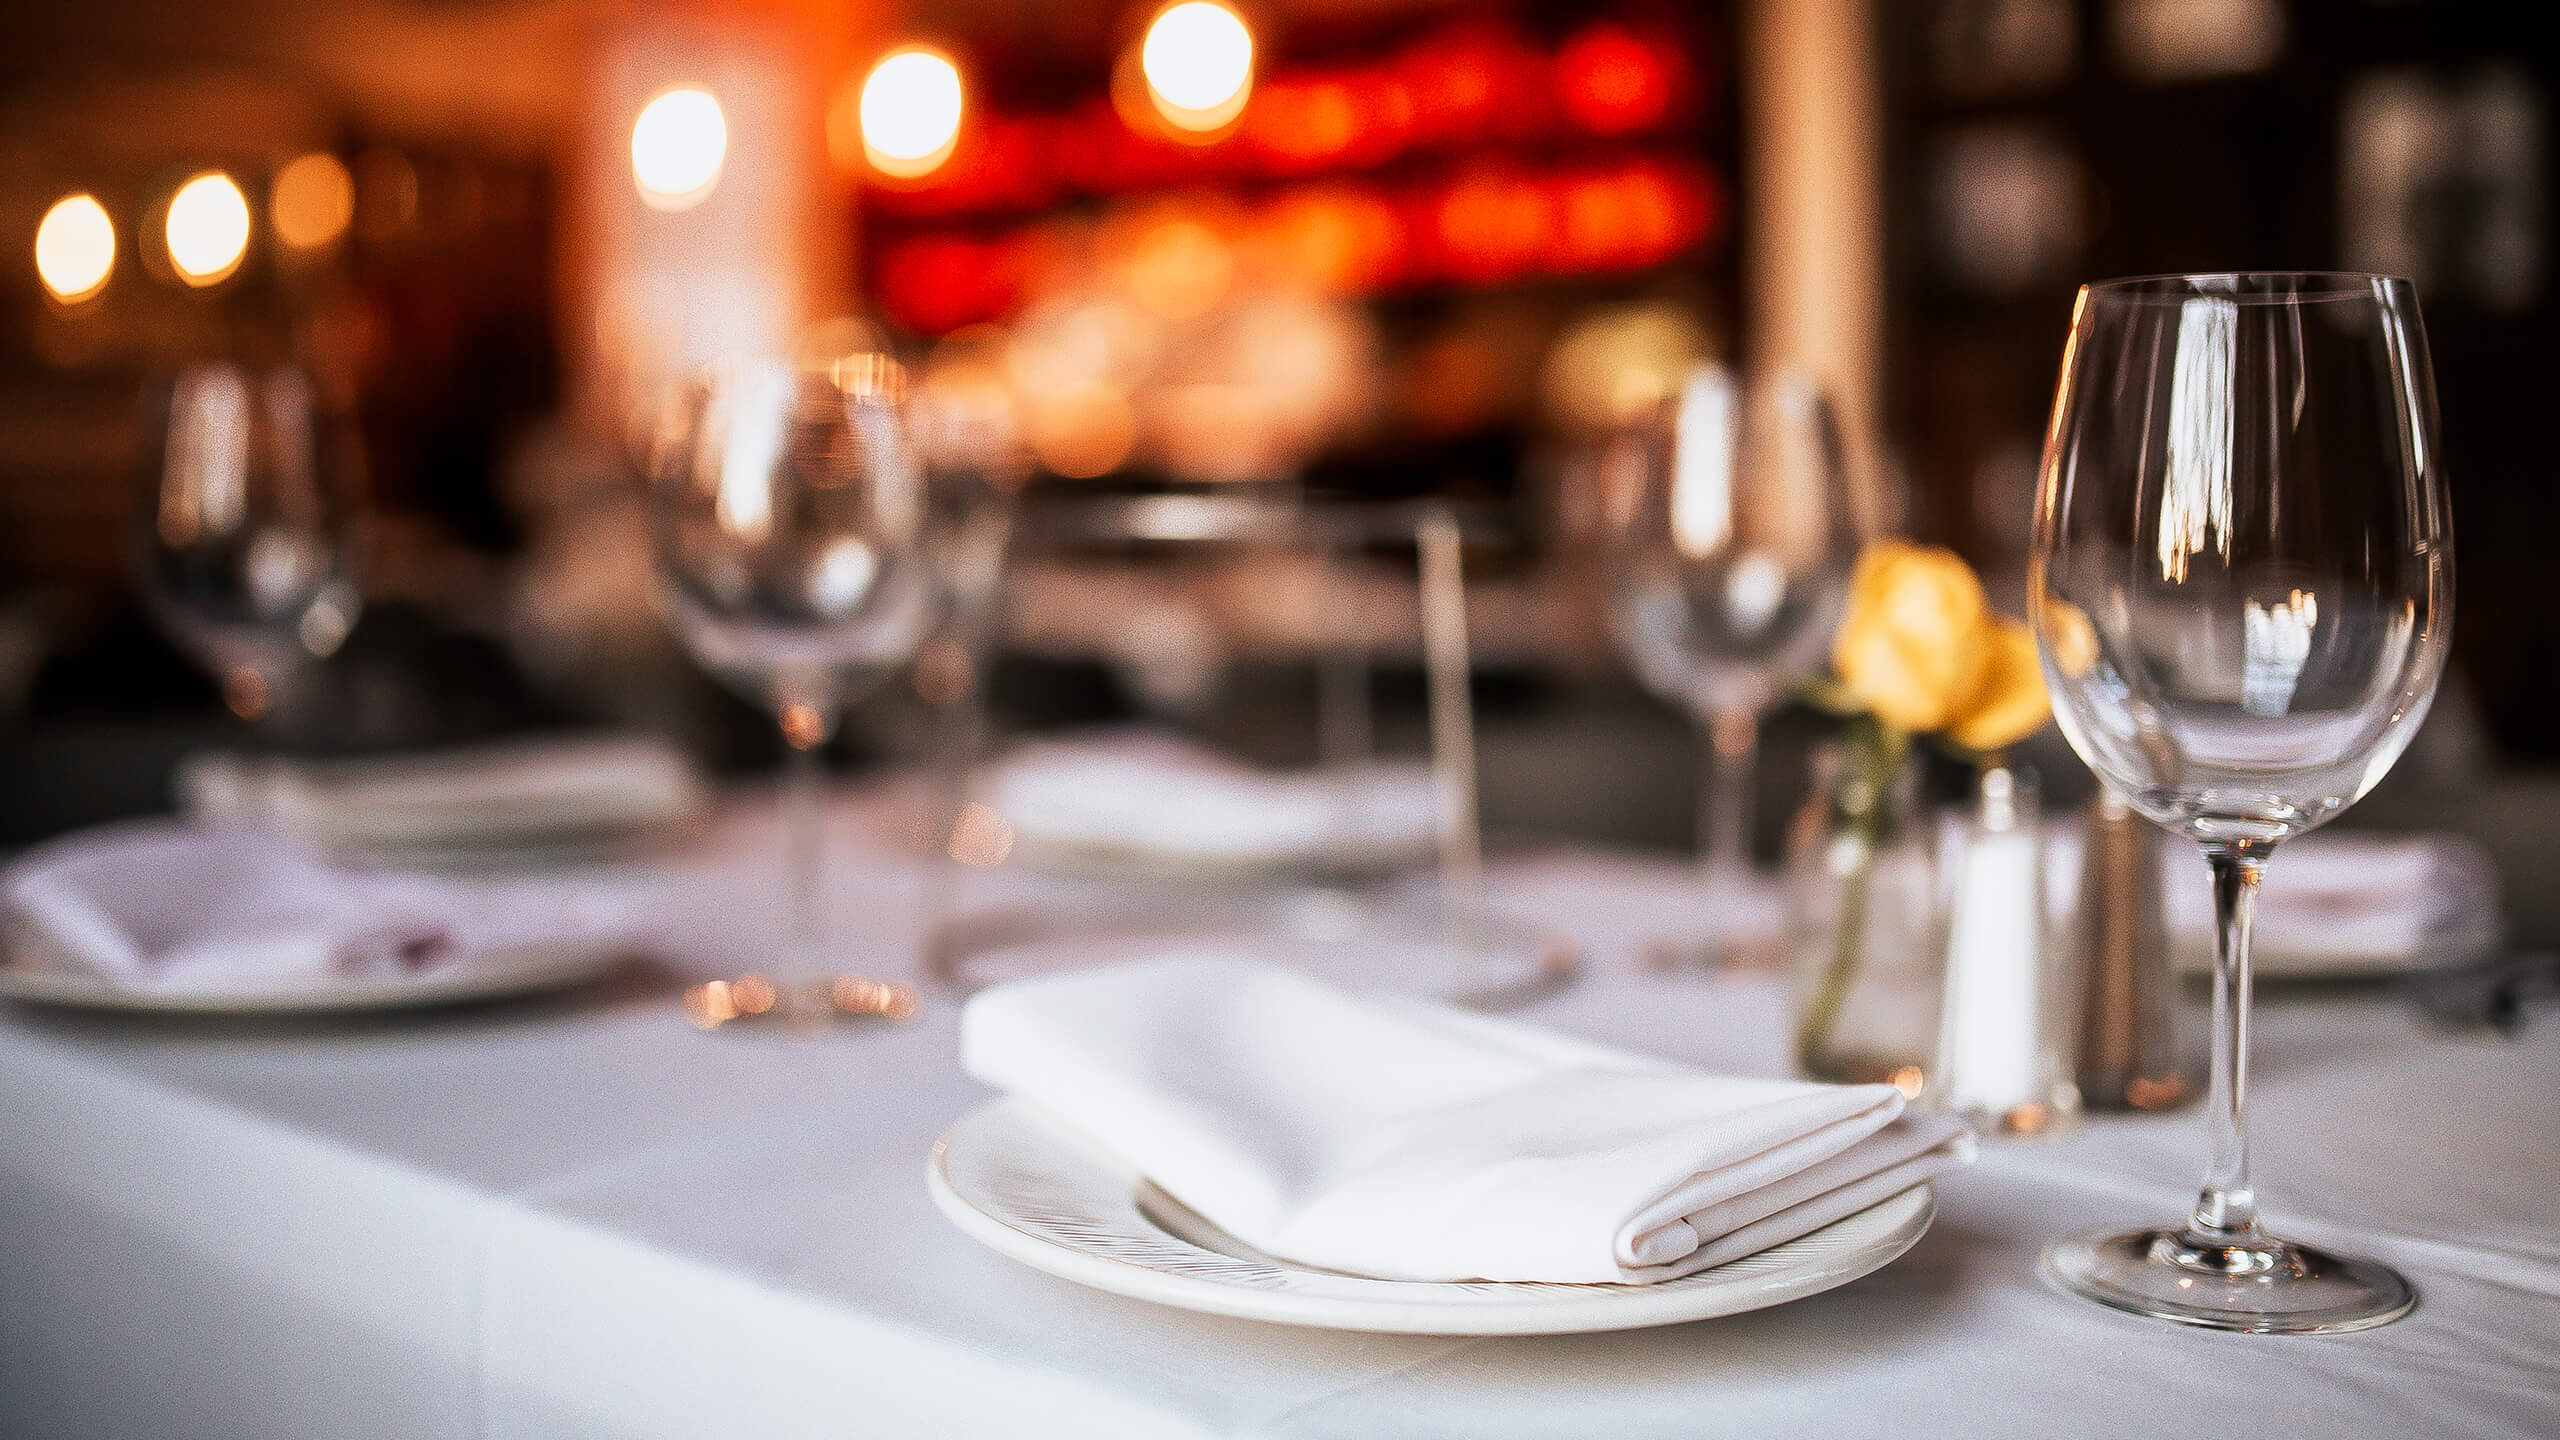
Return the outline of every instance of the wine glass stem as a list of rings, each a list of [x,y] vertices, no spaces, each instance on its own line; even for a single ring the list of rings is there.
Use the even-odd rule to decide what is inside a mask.
[[[785,725],[787,751],[783,795],[788,921],[789,967],[795,980],[808,981],[822,972],[820,949],[823,927],[819,883],[822,864],[822,828],[819,747],[824,737],[813,728]]]
[[[1698,831],[1702,864],[1710,875],[1736,875],[1750,868],[1748,842],[1752,821],[1752,787],[1755,774],[1759,716],[1753,706],[1725,704],[1702,708],[1701,725],[1706,753],[1699,795]]]
[[[2262,850],[2227,844],[2206,848],[2214,889],[2217,946],[2212,1008],[2212,1044],[2209,1106],[2210,1150],[2207,1170],[2192,1221],[2193,1239],[2219,1245],[2259,1239],[2257,1209],[2249,1180],[2246,1127],[2247,1075],[2251,989],[2250,941],[2258,888],[2265,861]]]

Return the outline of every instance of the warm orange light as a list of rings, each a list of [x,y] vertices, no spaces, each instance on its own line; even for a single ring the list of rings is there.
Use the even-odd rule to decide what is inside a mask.
[[[1146,32],[1140,52],[1140,65],[1157,111],[1169,124],[1191,133],[1217,131],[1232,122],[1242,111],[1252,89],[1254,46],[1250,30],[1237,12],[1216,0],[1182,0],[1159,13]]]
[[[1586,29],[1567,43],[1556,59],[1558,89],[1566,111],[1581,128],[1599,134],[1622,134],[1655,124],[1668,112],[1674,96],[1674,77],[1669,66],[1653,47],[1620,27],[1601,23]]]
[[[1014,303],[1020,272],[1006,245],[1002,241],[981,242],[935,235],[894,245],[883,250],[880,266],[882,299],[900,322],[920,331],[937,335],[973,322],[994,318]]]
[[[88,193],[76,193],[58,200],[45,214],[36,231],[34,253],[39,278],[55,299],[70,304],[90,297],[103,288],[112,273],[116,254],[114,226],[101,203]]]
[[[232,275],[245,255],[252,226],[245,196],[233,178],[217,170],[194,176],[179,188],[169,205],[164,228],[169,257],[180,278],[193,287],[210,286]]]
[[[1137,418],[1122,390],[1098,381],[1075,385],[1032,402],[1026,436],[1035,455],[1054,474],[1073,479],[1094,478],[1114,471],[1129,459],[1137,438]]]
[[[965,108],[963,84],[957,68],[947,56],[925,47],[907,47],[891,53],[875,65],[861,87],[858,103],[858,126],[863,154],[877,171],[898,178],[917,178],[942,166],[955,150]]]
[[[1117,267],[1126,291],[1145,308],[1170,321],[1197,319],[1226,296],[1234,274],[1234,261],[1227,243],[1209,225],[1175,212],[1143,226]]]
[[[1507,278],[1525,271],[1546,245],[1552,221],[1552,206],[1547,196],[1535,183],[1490,173],[1462,180],[1439,203],[1437,218],[1439,237],[1451,273],[1462,280],[1482,282]]]
[[[1256,235],[1264,260],[1290,282],[1321,294],[1354,294],[1373,290],[1389,282],[1406,247],[1404,227],[1392,205],[1374,195],[1361,190],[1321,188],[1298,191],[1281,197],[1262,217]]]
[[[332,155],[317,151],[295,159],[278,172],[271,189],[270,213],[277,236],[286,246],[299,250],[317,249],[335,241],[346,231],[354,211],[354,188],[347,168]]]
[[[1361,137],[1363,119],[1358,99],[1351,87],[1337,80],[1270,86],[1249,127],[1249,138],[1289,169],[1312,169],[1340,159]]]
[[[631,145],[633,174],[641,199],[652,208],[667,211],[687,210],[701,203],[715,187],[724,163],[728,137],[723,111],[712,93],[697,87],[678,87],[659,94],[644,107],[634,123]]]

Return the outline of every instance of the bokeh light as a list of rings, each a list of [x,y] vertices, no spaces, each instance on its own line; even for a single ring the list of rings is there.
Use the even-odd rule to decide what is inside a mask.
[[[900,179],[927,175],[947,161],[955,149],[964,111],[964,92],[960,74],[950,58],[927,47],[909,47],[891,53],[874,66],[860,89],[859,126],[864,157],[881,173]]]
[[[70,304],[87,298],[101,290],[113,272],[116,250],[114,227],[102,204],[91,194],[76,193],[58,200],[45,214],[35,234],[34,255],[40,280],[57,300]]]
[[[1222,128],[1239,116],[1252,88],[1254,45],[1249,29],[1238,13],[1215,0],[1185,0],[1160,12],[1145,34],[1140,55],[1141,67],[1157,109],[1167,122],[1184,131],[1205,132]]]
[[[1056,475],[1073,479],[1095,478],[1115,471],[1129,459],[1138,437],[1138,419],[1123,389],[1105,383],[1092,382],[1070,386],[1032,400],[1027,418],[1028,443],[1041,464]]]
[[[1463,281],[1482,284],[1511,279],[1529,270],[1546,246],[1554,219],[1552,202],[1541,187],[1517,176],[1491,169],[1464,176],[1439,199],[1436,218],[1438,236],[1448,273]]]
[[[1675,99],[1677,50],[1669,45],[1656,46],[1621,27],[1604,23],[1589,27],[1569,41],[1556,57],[1557,84],[1566,112],[1580,128],[1602,135],[1623,134],[1655,125],[1667,115]]]
[[[643,108],[634,124],[631,147],[634,178],[643,202],[658,210],[681,211],[702,203],[716,185],[724,162],[728,140],[725,118],[716,97],[698,87],[678,87],[658,95]]]
[[[271,189],[270,214],[277,236],[286,246],[299,250],[318,249],[335,241],[346,231],[354,211],[354,187],[347,168],[333,155],[317,151],[295,159],[278,172]]]
[[[237,183],[226,173],[211,171],[193,177],[180,187],[169,204],[164,230],[169,257],[175,270],[188,285],[201,287],[215,284],[233,274],[246,254],[252,222],[245,197]]]

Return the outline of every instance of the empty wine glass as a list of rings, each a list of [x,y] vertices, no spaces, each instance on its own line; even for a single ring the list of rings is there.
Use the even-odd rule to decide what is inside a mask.
[[[352,508],[362,462],[350,425],[318,407],[307,375],[289,366],[258,373],[233,364],[191,366],[153,389],[146,410],[144,490],[134,532],[140,585],[153,614],[181,648],[217,675],[228,707],[244,719],[279,724],[287,718],[313,662],[334,652],[355,623],[359,602],[352,558]]]
[[[2067,1288],[2122,1309],[2197,1326],[2260,1332],[2349,1331],[2389,1322],[2415,1303],[2410,1285],[2386,1267],[2281,1241],[2261,1227],[2245,1148],[2251,926],[2260,872],[2277,845],[2334,817],[2377,784],[2419,727],[2444,666],[2451,619],[2451,539],[2427,350],[2413,286],[2384,276],[2286,273],[2176,276],[2105,282],[2081,290],[2064,356],[2040,483],[2030,581],[2031,611],[2060,724],[2079,755],[2147,818],[2196,842],[2210,865],[2217,915],[2209,1158],[2199,1200],[2185,1225],[2065,1239],[2046,1253],[2046,1271]]]
[[[777,716],[788,757],[784,788],[789,936],[779,999],[785,1012],[823,1013],[831,992],[842,1009],[847,994],[895,1011],[891,988],[867,981],[822,983],[829,970],[820,894],[821,834],[818,753],[849,706],[902,667],[936,622],[939,606],[922,545],[927,501],[924,469],[906,430],[903,372],[886,355],[858,354],[821,362],[741,361],[718,368],[684,389],[662,426],[653,458],[658,563],[679,633],[688,650],[718,679]]]
[[[1601,464],[1612,622],[1638,679],[1692,716],[1706,749],[1698,828],[1702,862],[1710,884],[1730,899],[1751,888],[1751,795],[1760,723],[1790,676],[1816,669],[1835,623],[1870,513],[1853,490],[1834,415],[1820,391],[1802,375],[1784,374],[1746,385],[1724,366],[1700,366],[1651,422],[1612,440]]]

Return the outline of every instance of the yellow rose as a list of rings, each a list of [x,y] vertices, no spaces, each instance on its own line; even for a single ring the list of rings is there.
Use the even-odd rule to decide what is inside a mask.
[[[2057,668],[2064,676],[2076,679],[2089,673],[2098,659],[2098,639],[2092,622],[2080,607],[2047,592],[2039,609],[2041,627]]]
[[[1978,691],[1948,726],[1947,735],[1955,744],[1981,754],[2001,750],[2039,731],[2051,717],[2051,706],[2042,676],[2035,637],[2024,623],[2004,618],[1995,619],[1988,659]]]
[[[1979,580],[1961,559],[1948,550],[1886,539],[1867,546],[1853,574],[1845,615],[1834,641],[1831,661],[1845,689],[1886,724],[1907,732],[1931,732],[1947,725],[1980,690],[1990,650],[1990,612]]]

